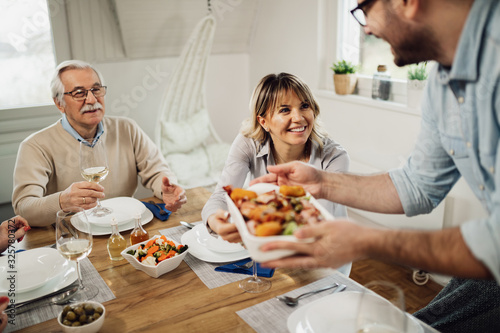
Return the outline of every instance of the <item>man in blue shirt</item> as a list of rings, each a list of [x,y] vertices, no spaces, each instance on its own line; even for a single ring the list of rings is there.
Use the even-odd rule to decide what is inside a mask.
[[[300,238],[316,237],[316,243],[306,245],[298,243],[276,242],[263,246],[261,250],[288,249],[298,251],[300,255],[265,263],[270,267],[297,267],[340,266],[347,262],[366,257],[378,258],[466,279],[454,279],[427,308],[416,315],[443,332],[500,332],[500,191],[495,188],[500,185],[500,114],[500,1],[493,0],[363,0],[351,12],[368,34],[372,34],[390,43],[395,63],[399,66],[433,59],[439,63],[431,74],[422,106],[422,128],[415,149],[404,167],[381,175],[362,176],[321,172],[298,163],[269,167],[270,174],[253,181],[276,182],[280,184],[301,184],[315,196],[356,208],[382,213],[404,213],[409,216],[431,212],[444,198],[462,175],[489,213],[488,218],[472,220],[458,227],[437,231],[376,230],[343,221],[330,222],[299,229],[295,235]]]

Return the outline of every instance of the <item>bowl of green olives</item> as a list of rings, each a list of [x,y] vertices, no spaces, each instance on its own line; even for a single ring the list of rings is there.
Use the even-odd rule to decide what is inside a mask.
[[[103,305],[97,302],[91,301],[85,301],[87,302],[73,303],[65,306],[58,317],[58,322],[64,332],[73,333],[91,333],[98,332],[101,328],[104,322],[105,314],[105,309]]]

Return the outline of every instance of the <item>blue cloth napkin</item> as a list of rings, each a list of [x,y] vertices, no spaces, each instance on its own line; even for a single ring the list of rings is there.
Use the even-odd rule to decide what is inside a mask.
[[[171,215],[171,211],[165,209],[165,204],[163,203],[157,203],[156,205],[160,206],[163,210],[167,212],[167,214],[161,215],[160,212],[159,208],[158,208],[154,205],[147,202],[141,201],[154,215],[154,216],[162,221],[164,221],[168,220],[169,216]]]
[[[242,265],[250,261],[251,261],[250,257],[239,261],[225,265],[216,267],[214,271],[217,271],[242,274],[253,275],[253,266],[247,269],[238,267],[235,265]],[[267,277],[269,278],[273,276],[275,269],[261,267],[259,263],[256,263],[257,267],[257,275],[263,277]]]

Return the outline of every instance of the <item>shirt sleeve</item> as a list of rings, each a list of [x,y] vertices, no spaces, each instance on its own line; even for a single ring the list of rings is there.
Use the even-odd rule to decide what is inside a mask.
[[[324,171],[341,173],[349,171],[350,158],[346,150],[339,144],[330,139],[326,139],[324,142],[323,153],[323,157],[322,166]],[[318,202],[332,213],[333,216],[337,218],[342,217],[347,217],[347,210],[345,206],[340,204],[335,203],[324,199],[319,199]]]
[[[28,221],[31,226],[47,226],[55,222],[55,215],[60,208],[59,201],[60,192],[46,195],[48,191],[47,186],[49,182],[52,171],[51,163],[47,158],[41,148],[36,145],[36,142],[31,141],[27,142],[21,142],[18,153],[14,173],[14,189],[12,198],[13,206],[15,213],[22,216]]]
[[[231,185],[235,188],[242,187],[250,170],[250,165],[256,153],[256,149],[253,144],[253,140],[247,139],[242,135],[238,134],[231,146],[226,162],[222,171],[220,179],[213,193],[205,205],[202,211],[202,219],[205,223],[209,216],[215,213],[219,208],[227,211],[227,206],[224,195],[225,193],[224,186]]]
[[[412,216],[431,212],[444,199],[451,189],[461,176],[453,160],[443,148],[440,135],[437,126],[437,120],[432,117],[433,112],[428,105],[426,113],[424,107],[423,110],[421,129],[416,144],[412,153],[405,164],[402,168],[389,171],[389,175],[396,188],[404,210],[407,216]]]

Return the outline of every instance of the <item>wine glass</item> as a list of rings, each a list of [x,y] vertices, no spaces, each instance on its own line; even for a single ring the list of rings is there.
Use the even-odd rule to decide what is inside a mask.
[[[240,281],[239,287],[245,291],[251,293],[258,293],[266,291],[270,289],[272,282],[267,279],[263,279],[257,276],[257,262],[254,260],[252,260],[253,276],[244,280]]]
[[[91,299],[97,295],[98,291],[95,286],[83,286],[82,278],[79,261],[87,256],[91,251],[93,243],[91,228],[86,215],[84,209],[80,207],[72,207],[57,212],[56,217],[56,243],[58,251],[67,259],[75,261],[76,264],[79,286],[78,292],[72,297],[71,301],[77,302],[84,301]]]
[[[80,168],[82,177],[87,181],[97,183],[105,179],[109,172],[105,147],[102,137],[101,139],[87,139],[80,142]],[[109,208],[102,206],[99,199],[97,199],[97,206],[92,210],[91,215],[101,217],[109,214],[113,211]]]
[[[356,332],[361,333],[397,333],[406,332],[407,324],[407,317],[405,311],[405,305],[404,294],[401,288],[391,282],[383,281],[372,281],[364,286],[363,292],[361,293],[358,305],[358,310],[356,320]]]

